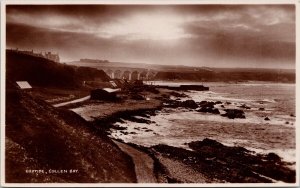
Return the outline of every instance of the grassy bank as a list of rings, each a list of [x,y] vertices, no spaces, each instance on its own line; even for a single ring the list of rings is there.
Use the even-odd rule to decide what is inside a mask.
[[[130,157],[124,153],[104,134],[93,128],[90,124],[74,113],[68,110],[55,108],[44,101],[33,96],[28,92],[16,89],[12,90],[7,90],[6,101],[6,164],[5,168],[6,172],[6,182],[13,183],[73,182],[80,183],[92,183],[119,182],[128,183],[136,182],[136,176],[134,170],[134,165]],[[68,173],[50,173],[54,170],[59,172],[67,169]],[[76,173],[69,173],[72,169],[76,170]],[[41,170],[38,172],[31,172],[31,170]]]

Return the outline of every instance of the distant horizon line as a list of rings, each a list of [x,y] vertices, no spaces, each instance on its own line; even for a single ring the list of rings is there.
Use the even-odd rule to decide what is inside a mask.
[[[218,68],[225,69],[267,69],[272,70],[270,69],[281,70],[279,69],[286,70],[294,70],[298,69],[296,67],[292,68],[280,68],[262,67],[231,67],[233,66],[228,67],[224,67],[220,66],[216,67],[212,66],[211,67],[207,66],[197,66],[193,65],[187,66],[189,65],[175,64],[171,64],[173,65],[167,64],[159,64],[143,62],[144,63],[132,62],[124,62],[117,60],[119,61],[111,61],[107,59],[109,63],[113,63],[130,64],[135,64],[144,65],[142,64],[157,66],[162,66],[173,67],[178,66],[182,67],[195,68],[205,68],[220,69]],[[76,60],[67,60],[69,61],[60,60],[59,64],[60,63],[65,63],[67,64],[73,62],[80,62],[80,59],[95,59],[93,58],[82,58],[82,57]],[[25,49],[9,47],[5,49],[8,50],[17,50],[15,49],[22,50],[27,50],[29,49]],[[91,64],[99,64],[97,63],[92,63],[91,61]],[[32,49],[28,51],[35,51]],[[96,60],[100,60],[102,59],[98,59]],[[59,52],[56,53],[59,54]],[[46,50],[45,52],[47,52]]]
[[[157,66],[166,66],[173,67],[177,66],[193,68],[211,68],[216,69],[220,68],[225,69],[277,69],[292,70],[296,70],[296,66],[295,68],[279,68],[261,67],[224,67],[218,66],[220,67],[210,66],[212,67],[206,66],[195,66],[189,65],[191,66],[179,64],[171,64],[173,65],[168,64],[164,64],[146,63],[140,63],[134,62],[136,63],[131,62],[113,61],[108,60],[110,64],[111,63],[115,63],[128,64],[135,64],[144,65],[142,64]],[[59,62],[61,63],[65,63],[67,64],[73,62],[80,62],[80,60],[80,59],[84,59],[82,58],[81,58],[78,60],[64,61]],[[102,64],[100,63],[94,63],[90,62],[92,64]],[[89,62],[85,62],[88,63],[90,63]],[[82,63],[84,63],[83,61]]]

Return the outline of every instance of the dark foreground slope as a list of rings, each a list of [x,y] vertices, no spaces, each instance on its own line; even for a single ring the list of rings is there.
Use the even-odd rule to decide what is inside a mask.
[[[91,81],[96,80],[108,81],[109,77],[105,73],[104,71],[86,67],[80,67],[72,66],[54,62],[47,59],[41,57],[37,57],[29,55],[16,52],[17,51],[7,50],[6,53],[6,76],[7,80],[12,81],[24,80],[35,86],[52,87],[80,87],[83,81]]]
[[[133,162],[130,157],[122,152],[108,137],[92,128],[88,123],[72,112],[62,109],[54,108],[43,101],[32,97],[29,91],[22,91],[8,86],[6,104],[6,119],[5,160],[6,182],[73,182],[136,182]],[[32,173],[28,170],[42,170],[38,173]],[[71,169],[78,170],[78,172],[70,173]],[[50,173],[55,171],[60,173]],[[59,170],[68,170],[63,172]]]

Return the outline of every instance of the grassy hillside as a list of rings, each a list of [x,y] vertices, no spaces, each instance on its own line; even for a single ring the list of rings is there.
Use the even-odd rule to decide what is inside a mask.
[[[108,82],[109,78],[104,71],[86,67],[77,67],[54,62],[44,58],[23,54],[8,50],[6,53],[6,72],[7,80],[14,81],[20,80],[24,80],[28,81],[32,85],[45,87],[49,86],[54,87],[67,87],[72,88],[81,86],[83,81],[91,81],[95,79]]]
[[[131,158],[120,150],[106,135],[98,130],[72,111],[56,108],[35,95],[37,91],[31,91],[21,90],[16,87],[15,81],[22,80],[26,80],[32,85],[41,88],[47,88],[51,87],[64,89],[69,88],[77,88],[81,87],[83,81],[95,80],[108,81],[109,77],[101,70],[84,67],[78,67],[66,65],[47,60],[47,59],[19,53],[12,51],[6,51],[6,74],[6,136],[5,141],[6,151],[5,160],[6,182],[10,183],[63,182],[76,182],[103,183],[108,182],[121,183],[136,182],[136,176],[134,170],[134,165]],[[41,170],[41,173],[28,173],[28,170]],[[67,173],[49,173],[53,172],[66,169]],[[75,170],[75,173],[70,173],[69,170]]]
[[[6,151],[6,164],[5,168],[6,172],[6,182],[32,182],[74,182],[78,183],[83,182],[136,182],[133,162],[129,156],[125,154],[105,135],[98,131],[76,114],[67,110],[55,108],[42,100],[35,98],[28,92],[11,87],[6,92],[6,137],[5,141]],[[79,171],[76,173],[53,174],[49,173],[49,169],[58,170],[67,170],[74,169]],[[44,170],[44,173],[26,173],[26,170]]]

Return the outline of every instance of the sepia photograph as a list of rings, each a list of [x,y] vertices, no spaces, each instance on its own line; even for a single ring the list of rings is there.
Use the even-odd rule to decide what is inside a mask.
[[[299,173],[296,130],[296,0],[285,3],[244,3],[232,1],[213,1],[204,3],[200,1],[153,1],[125,1],[113,3],[109,1],[62,1],[53,2],[31,1],[3,2],[1,9],[1,184],[5,186],[93,186],[218,186],[295,186],[299,184]]]

